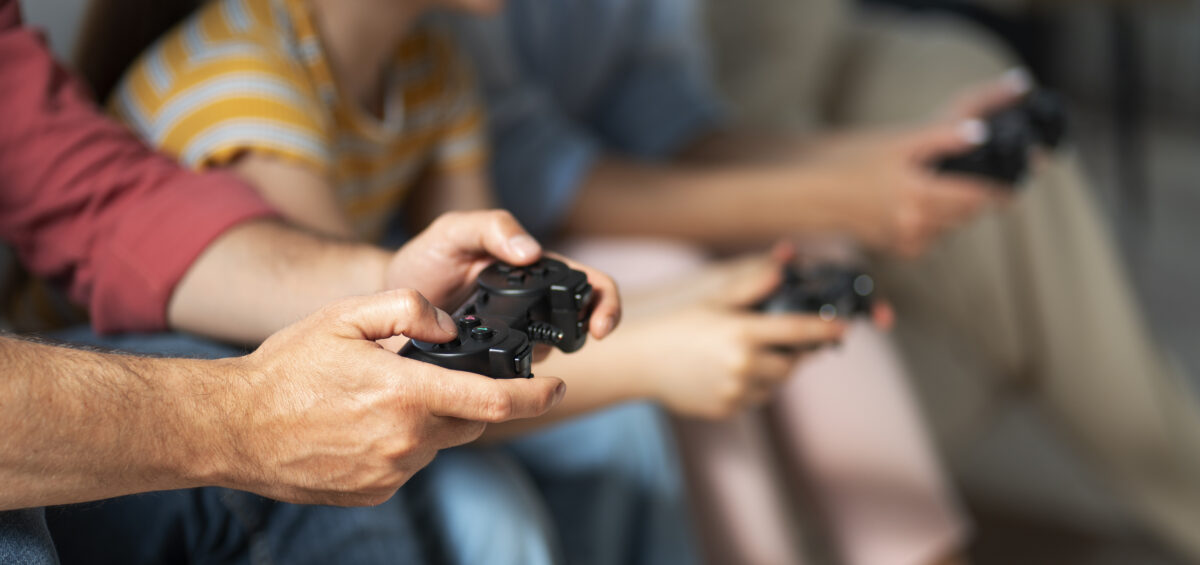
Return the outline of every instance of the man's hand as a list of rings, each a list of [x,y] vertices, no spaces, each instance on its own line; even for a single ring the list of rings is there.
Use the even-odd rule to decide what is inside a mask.
[[[445,370],[434,365],[400,357],[376,345],[375,340],[401,335],[433,342],[445,342],[457,334],[451,318],[413,290],[395,290],[375,295],[346,299],[326,307],[267,339],[257,351],[232,363],[238,376],[212,391],[225,407],[222,440],[213,447],[228,464],[217,483],[289,502],[346,505],[378,505],[435,456],[437,450],[470,442],[482,433],[486,424],[541,415],[559,402],[566,386],[557,378],[495,380],[475,374]]]
[[[427,228],[403,246],[392,258],[385,276],[385,287],[390,288],[417,288],[435,304],[446,309],[455,308],[469,296],[481,271],[496,260],[523,266],[535,262],[543,255],[542,248],[524,229],[510,213],[502,210],[451,212],[442,215]],[[615,282],[607,275],[559,256],[552,256],[586,273],[596,296],[589,329],[593,337],[600,339],[608,335],[620,321],[620,302]]]

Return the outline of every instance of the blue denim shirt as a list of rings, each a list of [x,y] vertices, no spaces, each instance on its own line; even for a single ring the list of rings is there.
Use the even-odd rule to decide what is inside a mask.
[[[533,233],[543,235],[558,227],[572,204],[574,195],[599,154],[609,152],[642,159],[659,159],[671,156],[700,134],[715,127],[722,114],[711,80],[694,1],[690,0],[509,0],[503,13],[495,18],[454,17],[451,26],[474,62],[488,106],[493,157],[492,177],[501,200]]]

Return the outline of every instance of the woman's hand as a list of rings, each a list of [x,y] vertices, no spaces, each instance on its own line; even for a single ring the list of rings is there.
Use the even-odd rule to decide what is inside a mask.
[[[810,314],[763,314],[750,311],[751,306],[771,293],[780,283],[781,262],[779,258],[755,257],[719,266],[700,276],[710,289],[702,299],[660,314],[629,322],[621,334],[640,375],[646,395],[660,401],[676,414],[709,419],[727,418],[744,408],[765,403],[779,384],[785,381],[805,352],[839,341],[846,329],[841,321],[824,321]]]

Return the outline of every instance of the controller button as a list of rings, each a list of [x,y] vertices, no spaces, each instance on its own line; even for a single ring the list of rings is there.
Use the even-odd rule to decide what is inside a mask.
[[[499,272],[504,273],[508,273],[513,270],[513,266],[503,263],[497,263],[496,268]]]
[[[589,286],[581,292],[574,294],[574,305],[576,310],[584,310],[592,299],[593,289]]]
[[[471,329],[471,335],[473,339],[482,341],[491,339],[495,333],[494,329],[484,326],[479,326]]]
[[[482,324],[481,320],[476,316],[472,315],[468,315],[463,317],[459,319],[459,325],[464,328],[469,329],[477,327]]]
[[[854,279],[853,284],[854,291],[861,296],[866,296],[871,294],[874,289],[874,281],[870,276],[863,274],[865,275],[859,275]]]
[[[525,272],[522,270],[516,270],[510,273],[509,273],[506,280],[510,285],[515,286],[524,283],[525,279]]]
[[[818,315],[823,321],[830,321],[837,317],[837,307],[831,304],[824,304],[819,308]]]
[[[544,276],[547,272],[547,267],[536,265],[529,268],[530,273],[535,276],[539,277]]]

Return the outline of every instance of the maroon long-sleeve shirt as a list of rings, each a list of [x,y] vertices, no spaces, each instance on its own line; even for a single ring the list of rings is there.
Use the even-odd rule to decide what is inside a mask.
[[[25,265],[36,273],[66,283],[71,299],[89,308],[94,326],[100,332],[161,330],[166,327],[166,306],[175,286],[203,249],[224,231],[241,222],[275,213],[252,189],[227,173],[195,174],[143,146],[129,131],[100,114],[83,84],[55,62],[39,32],[23,27],[17,0],[0,0],[0,238],[12,245]]]

